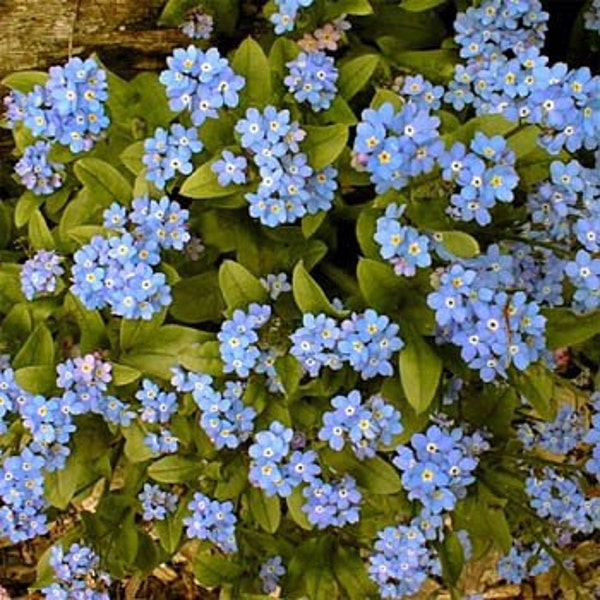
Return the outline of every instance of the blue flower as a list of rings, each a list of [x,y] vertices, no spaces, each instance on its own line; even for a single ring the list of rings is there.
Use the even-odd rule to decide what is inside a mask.
[[[222,152],[221,159],[213,163],[211,170],[218,175],[218,181],[220,185],[225,187],[231,183],[238,184],[242,184],[246,182],[246,174],[245,170],[247,166],[246,158],[242,156],[236,156],[231,152],[226,150]]]
[[[337,92],[336,82],[339,74],[333,59],[320,50],[307,53],[301,52],[296,59],[286,64],[289,70],[289,75],[285,77],[284,82],[290,92],[299,103],[308,102],[313,110],[317,112],[329,108]]]

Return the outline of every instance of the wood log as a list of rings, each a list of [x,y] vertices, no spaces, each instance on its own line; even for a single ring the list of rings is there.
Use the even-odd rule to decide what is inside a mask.
[[[132,74],[136,71],[163,66],[165,57],[174,46],[190,41],[177,29],[157,29],[156,24],[165,0],[0,0],[0,78],[13,71],[29,69],[44,69],[53,64],[63,62],[71,55],[87,55],[92,52],[98,52],[103,61],[122,75]]]
[[[179,29],[159,29],[156,24],[166,0],[0,0],[0,79],[12,72],[20,70],[45,70],[51,65],[64,63],[71,55],[88,56],[94,51],[108,67],[123,77],[130,78],[140,71],[161,69],[165,64],[165,58],[176,46],[189,44],[189,39]],[[8,158],[12,145],[10,132],[0,129],[0,162]],[[0,99],[10,90],[0,84]]]

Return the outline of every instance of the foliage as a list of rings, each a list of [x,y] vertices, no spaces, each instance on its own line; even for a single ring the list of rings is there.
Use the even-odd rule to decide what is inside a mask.
[[[89,588],[105,599],[111,584],[140,581],[183,549],[200,584],[236,598],[258,598],[278,590],[288,598],[397,598],[416,593],[429,578],[461,597],[465,564],[495,549],[503,553],[499,572],[511,583],[558,565],[570,574],[568,540],[591,535],[600,526],[598,488],[600,440],[598,396],[577,388],[565,376],[580,357],[594,365],[600,303],[600,76],[585,68],[552,63],[541,53],[548,19],[537,0],[460,2],[453,29],[448,0],[273,0],[238,40],[242,3],[207,1],[200,10],[189,0],[169,0],[160,20],[166,26],[183,25],[198,44],[174,50],[161,74],[145,73],[125,82],[91,56],[42,72],[15,73],[3,81],[11,90],[4,124],[14,133],[15,179],[27,189],[0,204],[0,336],[3,352],[0,376],[0,536],[16,543],[42,535],[65,513],[71,526],[40,562],[36,587],[52,598]]]

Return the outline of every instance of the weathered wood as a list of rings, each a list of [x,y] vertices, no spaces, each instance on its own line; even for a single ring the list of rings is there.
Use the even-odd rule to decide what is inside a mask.
[[[180,31],[173,29],[156,29],[156,23],[164,4],[164,0],[0,0],[0,78],[16,70],[45,68],[64,61],[70,54],[86,55],[95,50],[109,66],[124,74],[131,74],[138,70],[161,67],[165,56],[175,45],[186,43],[187,39]]]

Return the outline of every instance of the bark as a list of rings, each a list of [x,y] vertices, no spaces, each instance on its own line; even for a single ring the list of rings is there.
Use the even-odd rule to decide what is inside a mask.
[[[123,77],[130,79],[137,71],[159,69],[165,65],[165,58],[176,46],[189,44],[189,39],[177,29],[158,29],[156,24],[166,0],[0,0],[0,79],[12,72],[22,70],[45,70],[51,65],[64,63],[70,55],[88,56],[95,51],[104,64]],[[6,157],[11,145],[9,132],[0,130],[0,162]],[[9,90],[0,84],[0,100]]]
[[[15,70],[43,69],[66,60],[70,54],[83,55],[96,51],[104,62],[121,74],[130,75],[136,71],[163,66],[165,57],[175,45],[185,43],[187,38],[176,29],[156,29],[156,22],[166,0],[0,0],[0,78]]]

